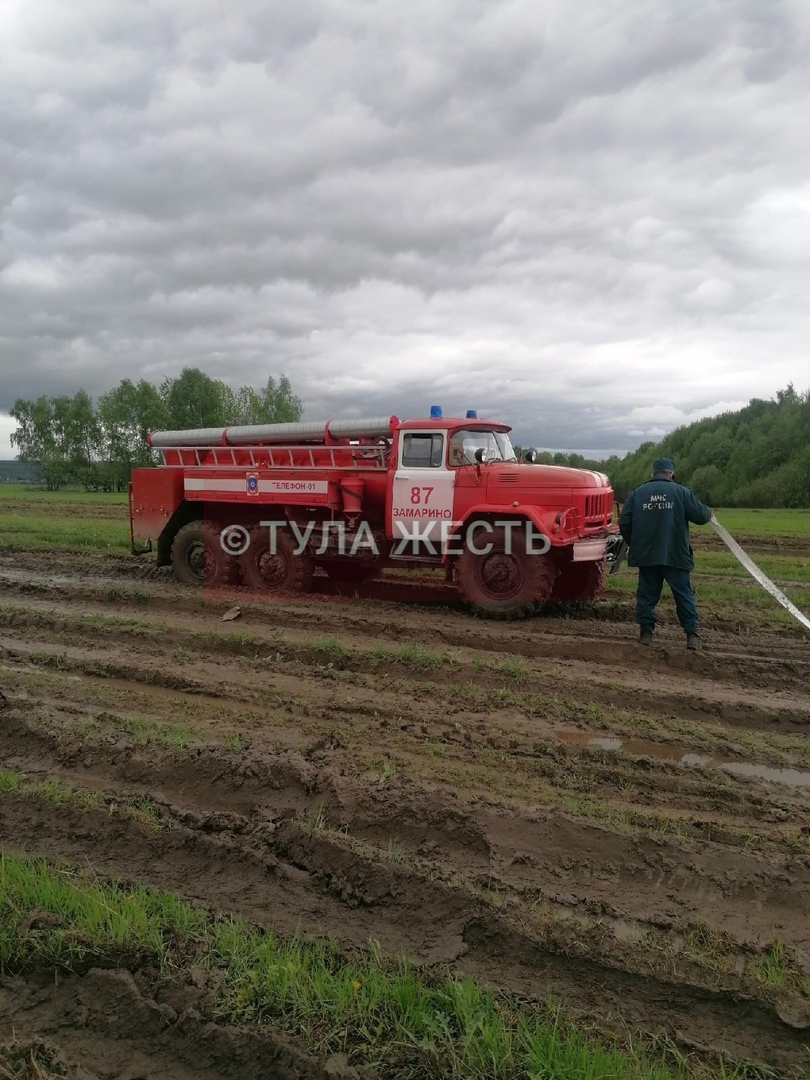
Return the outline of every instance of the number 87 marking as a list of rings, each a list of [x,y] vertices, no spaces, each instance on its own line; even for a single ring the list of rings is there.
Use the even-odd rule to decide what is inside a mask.
[[[417,486],[411,488],[410,502],[413,506],[421,503],[421,492],[425,492],[424,504],[428,505],[430,496],[433,490],[433,487],[426,487],[422,488]]]

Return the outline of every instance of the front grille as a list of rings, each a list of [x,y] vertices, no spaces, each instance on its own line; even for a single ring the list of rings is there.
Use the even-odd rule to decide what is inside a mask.
[[[602,494],[586,496],[585,501],[585,516],[586,522],[594,520],[602,521],[611,511],[612,497],[612,493],[602,493]]]

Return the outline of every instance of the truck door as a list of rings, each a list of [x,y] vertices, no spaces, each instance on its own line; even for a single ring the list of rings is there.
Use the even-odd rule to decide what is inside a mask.
[[[410,543],[402,549],[409,554],[439,554],[442,549],[442,522],[447,522],[446,531],[453,519],[453,502],[455,471],[448,468],[446,462],[446,431],[404,431],[399,434],[400,440],[397,469],[393,478],[389,524],[391,536],[396,541],[417,536],[430,542],[433,548],[423,544],[424,552]]]

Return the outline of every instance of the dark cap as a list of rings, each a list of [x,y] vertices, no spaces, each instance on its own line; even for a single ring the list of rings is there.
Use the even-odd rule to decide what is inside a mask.
[[[675,469],[674,463],[671,459],[662,457],[655,460],[653,464],[653,472],[656,473],[670,472],[674,473]]]

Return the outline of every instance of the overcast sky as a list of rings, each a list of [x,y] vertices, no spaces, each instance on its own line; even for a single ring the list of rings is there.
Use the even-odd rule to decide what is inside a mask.
[[[118,0],[4,0],[0,6],[0,414],[19,396],[107,390],[125,376],[158,382],[192,364],[237,386],[287,372],[310,420],[345,415],[421,415],[435,402],[454,414],[471,406],[512,423],[518,440],[553,447],[625,449],[694,418],[769,396],[792,380],[801,391],[809,386],[810,290],[810,3],[785,0],[566,0]],[[0,457],[10,454],[8,415],[0,418]]]

